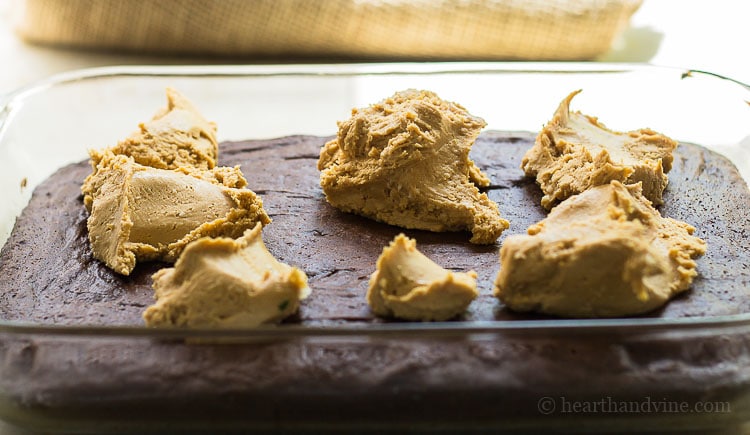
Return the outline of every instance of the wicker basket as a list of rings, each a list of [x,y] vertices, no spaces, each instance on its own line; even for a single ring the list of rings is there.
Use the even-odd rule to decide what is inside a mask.
[[[616,35],[625,27],[642,0],[296,0],[178,0],[162,1],[140,0],[24,0],[14,23],[20,35],[31,42],[72,47],[145,53],[267,57],[271,56],[312,57],[433,59],[488,59],[580,60],[590,59],[607,51]]]

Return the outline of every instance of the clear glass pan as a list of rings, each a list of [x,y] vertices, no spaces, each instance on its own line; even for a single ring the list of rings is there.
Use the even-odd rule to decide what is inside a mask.
[[[513,429],[566,428],[578,431],[633,430],[737,429],[750,419],[750,313],[729,316],[676,319],[566,320],[427,323],[394,323],[381,325],[309,327],[285,325],[246,330],[158,330],[100,325],[68,326],[0,321],[0,419],[39,430],[66,430],[261,429]],[[576,109],[597,115],[617,131],[648,126],[681,141],[700,144],[729,156],[747,181],[750,177],[750,90],[745,85],[708,73],[660,67],[579,63],[454,63],[440,64],[166,67],[124,67],[89,70],[60,75],[0,98],[0,193],[0,246],[6,241],[17,215],[28,202],[33,188],[64,164],[85,159],[87,149],[112,145],[163,103],[163,88],[173,86],[188,95],[208,118],[218,122],[220,140],[267,138],[296,134],[331,135],[353,107],[366,105],[407,87],[427,88],[487,119],[489,130],[537,131],[563,96],[576,88],[585,90],[576,100]]]

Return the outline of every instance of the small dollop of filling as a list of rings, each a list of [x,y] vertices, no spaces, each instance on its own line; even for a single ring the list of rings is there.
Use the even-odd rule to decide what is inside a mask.
[[[486,124],[482,119],[471,115],[461,105],[443,100],[430,91],[405,90],[365,109],[353,109],[351,118],[339,123],[338,136],[325,144],[321,151],[317,167],[321,172],[320,183],[328,202],[336,208],[400,227],[440,232],[468,230],[472,232],[471,243],[493,244],[503,231],[508,228],[508,222],[500,217],[497,205],[477,188],[489,186],[489,180],[469,158],[469,152],[480,131]]]
[[[566,317],[615,317],[642,314],[662,306],[673,296],[688,289],[697,273],[694,259],[705,253],[706,243],[693,235],[694,228],[687,223],[662,217],[642,193],[641,184],[626,186],[616,180],[567,199],[556,206],[544,220],[528,228],[528,235],[514,235],[505,239],[500,250],[501,267],[495,282],[495,295],[511,309],[523,312],[532,311]]]
[[[642,129],[623,133],[609,130],[594,117],[570,111],[569,106],[573,97],[581,90],[569,94],[560,104],[551,121],[547,123],[537,137],[534,146],[524,155],[521,166],[527,176],[535,177],[544,194],[541,202],[543,207],[550,209],[560,201],[598,185],[603,185],[615,180],[628,184],[642,183],[643,195],[656,205],[662,204],[662,193],[668,182],[666,174],[671,170],[673,152],[677,145],[675,141],[650,129]]]
[[[160,270],[153,275],[156,303],[145,310],[143,317],[148,326],[208,327],[255,327],[262,324],[277,322],[296,312],[302,300],[310,294],[305,273],[299,269],[280,262],[267,250],[263,242],[261,225],[257,224],[253,229],[247,231],[237,240],[226,238],[202,238],[189,244],[173,267]]]
[[[406,320],[439,321],[446,320],[460,315],[477,296],[476,281],[476,272],[458,273],[447,270],[439,266],[416,249],[416,241],[400,234],[383,251],[377,262],[377,268],[371,277],[367,294],[367,301],[375,315],[400,318]]]
[[[235,185],[238,178],[245,180],[238,168],[216,168],[210,171],[197,171],[156,169],[138,164],[130,157],[106,152],[101,155],[93,176],[87,179],[86,190],[90,197],[90,215],[87,222],[92,250],[95,257],[120,274],[129,275],[138,261],[159,260],[173,263],[188,243],[203,237],[237,237],[257,223],[268,224],[270,219],[264,210],[262,201],[252,190],[229,187],[221,183],[228,180]]]

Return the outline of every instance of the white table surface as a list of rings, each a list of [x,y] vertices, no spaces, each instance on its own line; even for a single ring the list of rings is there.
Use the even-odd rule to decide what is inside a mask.
[[[727,76],[746,83],[750,83],[750,55],[748,57],[750,1],[738,0],[645,0],[642,6],[632,19],[630,27],[614,45],[611,51],[598,60],[610,62],[641,62],[659,65],[704,70]],[[0,0],[0,95],[57,73],[77,69],[101,66],[142,64],[155,65],[229,63],[225,60],[214,60],[203,58],[169,58],[60,50],[27,44],[17,38],[12,29],[12,17],[18,5],[15,0]],[[26,434],[30,433],[0,422],[0,434]]]

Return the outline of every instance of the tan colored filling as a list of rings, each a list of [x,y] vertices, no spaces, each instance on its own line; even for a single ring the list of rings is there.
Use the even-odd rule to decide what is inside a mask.
[[[130,206],[130,218],[133,223],[129,239],[132,243],[168,244],[178,240],[203,223],[213,221],[229,213],[233,206],[231,199],[225,195],[221,187],[199,179],[168,171],[144,170],[135,173],[130,180],[129,195],[132,200]]]
[[[508,228],[508,222],[500,217],[497,205],[477,188],[489,185],[489,180],[469,158],[469,151],[485,122],[481,118],[473,117],[460,105],[444,101],[431,91],[406,90],[367,108],[353,110],[351,118],[340,123],[337,138],[325,144],[321,151],[318,167],[321,172],[320,182],[328,202],[337,208],[400,227],[438,231],[472,231],[472,243],[489,244],[495,242],[504,229]]]
[[[390,316],[410,320],[446,320],[459,315],[464,312],[473,299],[478,295],[476,288],[476,273],[472,271],[465,273],[457,273],[444,269],[429,259],[416,249],[416,241],[400,234],[383,251],[377,262],[377,269],[371,277],[367,295],[368,303],[375,314],[382,316]]]
[[[642,183],[644,196],[657,205],[662,204],[662,193],[668,182],[666,174],[671,168],[673,158],[672,153],[677,145],[675,141],[650,129],[644,129],[623,133],[610,130],[600,123],[597,118],[570,111],[569,105],[573,97],[581,91],[575,91],[563,100],[552,118],[538,135],[534,145],[524,156],[521,166],[527,175],[535,177],[543,192],[542,205],[548,209],[569,197],[596,186],[603,185],[615,180],[628,184]]]
[[[706,252],[706,243],[693,235],[694,228],[686,223],[662,217],[642,194],[640,185],[625,186],[616,180],[609,184],[592,188],[563,202],[552,210],[547,218],[528,228],[528,235],[513,235],[504,240],[500,253],[501,267],[495,282],[495,294],[510,308],[517,311],[533,311],[565,317],[613,317],[637,315],[661,307],[672,297],[688,289],[697,273],[694,259]]]
[[[267,250],[262,240],[261,225],[257,224],[252,230],[248,230],[237,240],[222,238],[202,238],[190,244],[184,251],[173,268],[162,269],[154,275],[154,286],[157,302],[144,312],[143,317],[148,326],[221,327],[253,327],[266,323],[277,322],[297,311],[300,301],[310,294],[305,273],[301,270],[279,262]]]

